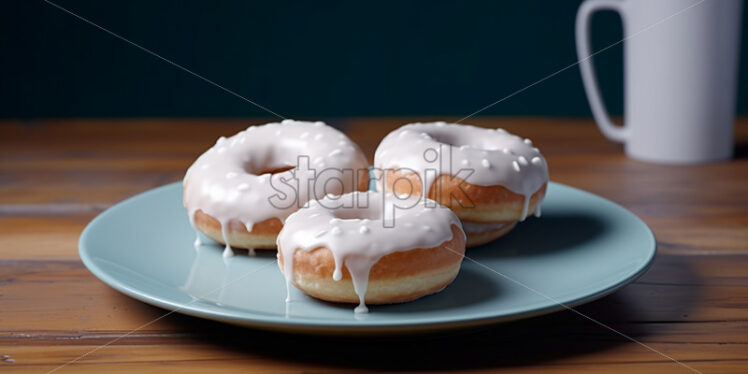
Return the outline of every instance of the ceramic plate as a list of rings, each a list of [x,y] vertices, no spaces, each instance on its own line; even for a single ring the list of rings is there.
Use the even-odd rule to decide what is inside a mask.
[[[444,329],[519,319],[554,311],[593,300],[615,291],[640,276],[652,261],[656,246],[652,232],[639,218],[619,205],[592,194],[568,186],[550,183],[540,218],[530,217],[508,235],[493,243],[468,250],[466,259],[456,280],[442,292],[405,304],[370,307],[369,314],[355,315],[352,306],[317,301],[292,288],[292,303],[285,303],[285,281],[276,263],[275,252],[261,251],[254,258],[239,250],[235,257],[223,259],[221,246],[204,239],[207,244],[194,248],[195,235],[182,204],[182,184],[176,183],[151,190],[131,198],[103,212],[88,225],[81,236],[79,246],[81,258],[91,272],[113,288],[144,302],[181,313],[240,325],[279,330],[322,333],[379,333]]]

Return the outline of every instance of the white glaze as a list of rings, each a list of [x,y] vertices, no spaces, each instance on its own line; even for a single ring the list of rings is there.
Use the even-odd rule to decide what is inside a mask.
[[[435,123],[416,123],[405,125],[387,135],[377,148],[375,155],[375,166],[381,170],[402,168],[417,173],[422,183],[422,195],[426,197],[436,176],[444,174],[457,176],[474,185],[489,186],[499,185],[525,197],[521,221],[527,217],[529,205],[529,198],[548,181],[548,170],[546,162],[539,150],[533,146],[531,141],[509,133],[502,129],[493,130],[467,125],[433,122]],[[439,155],[437,157],[425,157],[426,153]],[[384,181],[378,180],[378,186],[382,186]]]
[[[279,251],[284,261],[282,268],[289,291],[293,273],[293,258],[296,250],[310,250],[320,247],[326,247],[331,251],[335,262],[334,280],[341,280],[344,263],[350,273],[360,303],[355,312],[366,312],[365,299],[370,269],[381,258],[391,253],[419,248],[432,248],[452,239],[451,225],[462,227],[458,219],[451,210],[431,200],[425,205],[418,195],[395,199],[393,195],[369,191],[348,193],[333,201],[329,196],[319,201],[313,201],[306,207],[289,216],[277,239]],[[415,230],[416,225],[422,230]]]
[[[322,198],[326,193],[338,194],[355,190],[358,184],[355,170],[365,171],[368,166],[365,156],[355,144],[341,132],[320,122],[285,121],[250,127],[229,138],[221,137],[216,144],[200,156],[187,171],[184,180],[184,203],[194,228],[194,215],[198,209],[220,221],[223,238],[227,238],[229,222],[240,221],[250,232],[254,224],[276,217],[282,221],[310,199]],[[279,173],[256,175],[255,171],[267,170],[298,166],[300,160],[305,167],[304,161],[309,161],[308,168],[298,168]],[[284,200],[280,203],[271,202],[271,196],[280,196],[278,190],[298,196],[298,201]],[[298,194],[282,181],[294,181],[294,176],[298,181]],[[227,239],[224,256],[229,257],[233,255],[230,245]],[[310,189],[310,180],[315,182]],[[342,184],[333,181],[341,180]]]

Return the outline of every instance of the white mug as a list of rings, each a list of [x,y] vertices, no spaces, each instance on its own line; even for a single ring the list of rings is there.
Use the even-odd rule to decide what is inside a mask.
[[[586,0],[579,8],[576,21],[576,41],[584,87],[596,122],[605,136],[612,140],[624,143],[626,154],[633,158],[646,161],[666,163],[695,163],[728,159],[732,157],[737,75],[741,24],[742,0]],[[611,121],[601,99],[590,54],[589,27],[591,14],[599,10],[615,10],[621,15],[624,32],[624,126],[617,126]]]

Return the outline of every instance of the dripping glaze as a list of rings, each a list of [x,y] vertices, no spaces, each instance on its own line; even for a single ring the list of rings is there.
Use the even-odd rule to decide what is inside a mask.
[[[517,194],[524,196],[521,222],[527,218],[531,196],[548,182],[548,170],[546,161],[538,149],[532,145],[532,141],[509,133],[502,129],[487,129],[469,125],[449,124],[442,122],[407,124],[387,135],[380,144],[375,153],[375,165],[381,170],[402,168],[417,173],[422,183],[422,195],[427,196],[433,182],[441,174],[455,175],[461,169],[469,168],[473,172],[462,179],[475,185],[488,186],[500,185]],[[438,157],[428,157],[435,152]],[[381,189],[383,181],[377,182]],[[481,167],[470,167],[475,164]]]
[[[344,264],[351,275],[354,290],[360,301],[354,312],[361,313],[366,312],[365,297],[368,287],[370,269],[383,257],[391,253],[419,248],[432,248],[452,239],[452,226],[462,227],[456,215],[450,210],[429,199],[427,205],[419,196],[395,197],[390,193],[385,194],[372,191],[351,193],[332,199],[328,197],[319,201],[313,201],[306,207],[289,216],[277,239],[279,254],[283,258],[282,270],[286,280],[287,296],[286,302],[290,301],[290,287],[293,282],[294,254],[297,250],[309,251],[322,247],[329,249],[332,253],[335,264],[333,279],[339,281],[342,277],[342,268]],[[342,219],[335,215],[342,210],[355,213],[366,210],[366,214],[361,216],[366,218],[350,218]],[[342,199],[351,199],[351,208],[327,208],[348,200]],[[394,218],[394,227],[385,227],[384,215]],[[368,201],[367,207],[356,207],[353,202]],[[409,209],[397,209],[396,206],[409,206]],[[418,226],[422,230],[413,230]]]
[[[368,164],[359,147],[341,132],[321,122],[285,121],[250,127],[230,137],[220,137],[215,145],[202,154],[188,169],[183,181],[184,186],[183,199],[191,225],[195,228],[194,216],[198,210],[216,219],[221,224],[221,233],[226,245],[223,253],[226,258],[234,255],[229,242],[229,224],[240,221],[250,233],[254,224],[273,218],[283,221],[309,199],[318,199],[328,192],[338,194],[356,189],[356,181],[333,172],[315,173],[315,169],[328,168],[333,170],[366,169]],[[298,203],[280,207],[269,200],[279,192],[272,185],[278,186],[291,179],[298,179]],[[343,183],[329,183],[330,190],[315,188],[304,182],[314,180],[316,185],[328,186],[327,181],[333,179]],[[277,173],[265,172],[274,169],[288,169]]]

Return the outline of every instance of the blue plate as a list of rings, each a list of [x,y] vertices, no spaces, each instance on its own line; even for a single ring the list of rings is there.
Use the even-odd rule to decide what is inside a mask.
[[[254,258],[241,251],[234,257],[223,259],[221,246],[208,241],[197,249],[193,246],[195,235],[182,204],[182,187],[177,183],[154,189],[131,198],[107,210],[93,220],[82,233],[79,245],[81,259],[91,272],[110,286],[138,300],[181,313],[241,325],[285,331],[325,333],[380,333],[444,329],[514,320],[555,311],[597,299],[622,287],[644,273],[655,255],[656,243],[651,230],[635,215],[618,205],[595,195],[567,186],[550,182],[541,218],[531,217],[502,239],[485,246],[469,249],[458,278],[442,292],[405,304],[372,307],[367,315],[355,315],[352,305],[326,303],[310,298],[293,288],[291,304],[285,302],[285,281],[277,265],[274,251],[259,251]]]

